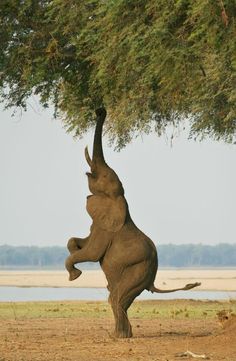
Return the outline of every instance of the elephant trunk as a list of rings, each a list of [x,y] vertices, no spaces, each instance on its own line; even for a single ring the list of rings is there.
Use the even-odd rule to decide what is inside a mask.
[[[100,108],[96,110],[97,120],[94,138],[92,162],[96,162],[97,161],[105,163],[104,154],[103,156],[102,139],[102,130],[105,119],[107,114],[105,108]]]

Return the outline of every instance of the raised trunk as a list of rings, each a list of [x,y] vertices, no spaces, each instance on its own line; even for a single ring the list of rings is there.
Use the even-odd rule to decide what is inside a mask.
[[[96,110],[97,120],[94,138],[93,149],[93,150],[92,162],[101,161],[105,163],[103,152],[102,143],[102,130],[103,126],[106,116],[106,110],[103,108],[101,108]]]

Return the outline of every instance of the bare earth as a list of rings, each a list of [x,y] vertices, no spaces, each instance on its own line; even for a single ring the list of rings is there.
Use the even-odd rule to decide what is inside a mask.
[[[236,361],[236,316],[232,313],[229,318],[221,321],[216,317],[207,319],[204,315],[204,311],[200,318],[188,318],[187,312],[184,318],[172,317],[162,318],[155,314],[148,318],[131,318],[134,336],[132,339],[115,339],[112,334],[114,323],[112,316],[103,314],[96,317],[81,317],[81,315],[71,317],[61,316],[58,306],[52,313],[58,312],[58,316],[54,317],[22,317],[12,316],[8,318],[0,314],[0,361],[111,361],[115,360],[126,361],[136,361],[140,360],[151,361],[162,361],[195,360],[191,355],[184,356],[185,351],[190,351],[197,355],[201,355],[213,361]],[[81,277],[73,283],[68,281],[66,271],[0,271],[0,286],[88,287],[106,287],[106,279],[101,271],[84,271]],[[172,288],[196,281],[202,282],[201,290],[236,291],[236,270],[164,270],[158,272],[158,277],[155,284],[163,288]],[[209,301],[209,312],[215,305]],[[166,305],[170,304],[177,301],[164,301]],[[194,301],[197,308],[202,301]],[[185,300],[186,309],[191,301]],[[10,307],[14,309],[13,303],[9,303]],[[65,305],[70,307],[69,300]],[[204,358],[195,358],[200,360]]]
[[[114,339],[111,333],[113,322],[113,318],[57,318],[13,319],[1,320],[0,337],[0,361],[111,361],[115,360],[126,361],[136,361],[140,360],[151,361],[162,361],[195,360],[191,357],[179,356],[188,350],[198,355],[203,355],[213,361],[236,361],[236,316],[232,316],[223,324],[215,319],[208,320],[168,319],[163,320],[156,318],[152,320],[138,319],[131,319],[135,336],[131,339]]]
[[[68,274],[64,271],[0,271],[0,286],[9,286],[38,287],[36,286],[45,287],[106,287],[107,283],[104,275],[102,271],[84,271],[78,280],[71,282],[68,281]],[[173,288],[180,287],[187,283],[198,282],[196,281],[203,283],[197,290],[226,291],[236,291],[236,269],[232,270],[193,270],[180,269],[176,270],[159,270],[157,274],[157,278],[155,282],[155,285],[164,289],[167,288]]]

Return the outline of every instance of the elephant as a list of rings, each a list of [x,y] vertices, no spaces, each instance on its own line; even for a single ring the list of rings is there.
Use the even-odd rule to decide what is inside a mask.
[[[91,171],[86,173],[88,180],[89,189],[91,193],[87,198],[86,210],[93,220],[90,230],[89,236],[85,238],[70,238],[67,245],[70,254],[65,262],[65,266],[69,274],[69,280],[72,281],[76,279],[81,275],[81,271],[74,264],[88,261],[93,262],[99,262],[108,282],[109,298],[114,316],[115,320],[115,336],[118,338],[127,338],[132,337],[132,329],[127,314],[128,309],[136,297],[145,289],[152,292],[163,293],[172,292],[180,290],[188,290],[200,285],[200,283],[187,284],[186,287],[168,290],[160,290],[154,286],[154,281],[156,276],[158,265],[157,251],[155,245],[150,238],[145,235],[135,224],[130,215],[128,205],[124,195],[124,188],[118,176],[113,169],[109,167],[104,158],[102,143],[102,132],[103,126],[106,116],[106,112],[105,108],[100,108],[96,110],[96,126],[94,138],[92,160],[90,157],[87,146],[85,149],[85,156]]]

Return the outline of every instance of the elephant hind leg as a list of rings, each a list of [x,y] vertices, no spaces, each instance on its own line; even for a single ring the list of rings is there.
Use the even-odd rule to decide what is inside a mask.
[[[115,319],[116,326],[115,327],[115,336],[119,338],[128,338],[132,337],[132,328],[128,318],[127,311],[130,306],[136,297],[141,293],[143,289],[142,285],[141,285],[131,290],[125,295],[121,297],[115,295],[111,295],[110,297],[110,301]]]
[[[115,333],[116,337],[121,338],[125,338],[132,337],[132,328],[128,318],[127,311],[130,306],[136,297],[146,288],[147,278],[147,262],[143,262],[129,267],[122,273],[122,276],[118,284],[113,288],[109,298],[111,304],[115,319],[116,326],[115,329]]]

